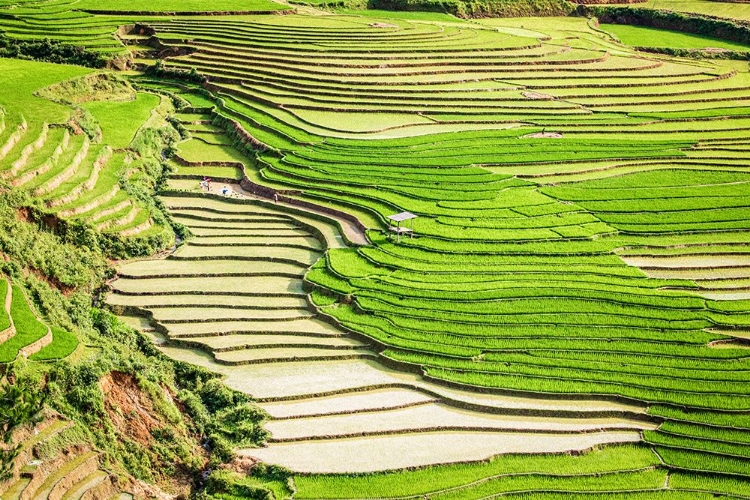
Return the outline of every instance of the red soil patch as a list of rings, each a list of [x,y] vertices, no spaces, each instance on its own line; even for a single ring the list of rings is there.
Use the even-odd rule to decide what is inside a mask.
[[[148,448],[154,441],[151,431],[162,427],[160,421],[154,417],[154,409],[151,400],[140,388],[134,376],[120,372],[114,371],[100,379],[100,386],[104,395],[105,407],[109,417],[116,428],[127,437]]]
[[[524,136],[524,138],[563,138],[563,134],[556,132],[539,132],[537,133],[529,134]]]
[[[537,100],[554,100],[554,96],[537,92],[522,92],[522,95],[528,99]]]

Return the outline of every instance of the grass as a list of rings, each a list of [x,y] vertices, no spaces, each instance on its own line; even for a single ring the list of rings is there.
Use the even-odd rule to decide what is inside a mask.
[[[86,103],[84,107],[92,113],[101,126],[104,143],[108,144],[116,149],[125,148],[130,144],[137,132],[149,118],[152,111],[159,104],[160,98],[156,94],[138,93],[132,102],[119,102],[103,101]]]
[[[10,289],[9,284],[7,280],[0,280],[0,297],[2,297],[3,305],[0,311],[0,331],[3,331],[11,326],[10,317],[4,306],[5,302],[4,301]]]
[[[20,122],[23,116],[30,125],[45,123],[63,122],[68,118],[70,111],[68,107],[35,96],[34,92],[42,88],[64,80],[70,79],[88,74],[91,70],[79,67],[8,59],[0,59],[0,73],[4,87],[13,89],[13,93],[4,93],[0,98],[0,104],[6,111],[6,120],[10,124]]]

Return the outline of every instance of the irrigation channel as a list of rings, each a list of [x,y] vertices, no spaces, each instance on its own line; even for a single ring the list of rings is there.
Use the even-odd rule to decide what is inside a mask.
[[[175,220],[187,226],[194,236],[166,258],[130,262],[121,266],[108,301],[120,313],[137,321],[169,357],[202,366],[223,375],[228,386],[251,395],[270,416],[265,426],[272,435],[265,448],[239,450],[240,454],[301,472],[363,472],[483,459],[500,453],[536,453],[586,449],[602,443],[639,441],[641,430],[656,427],[645,416],[645,407],[595,400],[535,399],[475,392],[432,383],[418,376],[381,365],[376,347],[320,317],[308,299],[304,281],[306,270],[323,256],[327,248],[345,246],[335,220],[323,221],[316,213],[290,212],[289,208],[253,198],[233,185],[231,198],[194,191],[195,181],[172,179],[169,192],[161,198]]]

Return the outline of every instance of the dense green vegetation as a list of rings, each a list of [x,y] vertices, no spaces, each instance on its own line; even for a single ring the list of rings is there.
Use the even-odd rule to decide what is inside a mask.
[[[101,68],[105,66],[107,60],[100,54],[95,52],[83,51],[71,45],[65,44],[59,40],[27,41],[14,39],[1,34],[0,39],[0,57],[9,58],[26,59],[54,63],[65,63],[96,68]]]
[[[660,9],[656,10],[635,6],[587,6],[583,5],[578,7],[578,12],[585,15],[597,17],[602,23],[625,24],[644,26],[679,31],[729,40],[747,45],[750,40],[750,30],[742,20],[742,15],[728,15],[723,18],[712,15],[706,16],[707,12],[701,12],[702,15],[695,15],[688,6],[687,12],[681,12],[678,7],[674,10]],[[745,10],[743,6],[735,6],[732,10]]]
[[[0,66],[7,69],[4,84],[16,91],[1,100],[10,133],[0,164],[3,179],[12,187],[25,193],[26,199],[17,201],[31,209],[31,216],[40,219],[52,216],[59,220],[58,226],[70,241],[104,249],[111,255],[149,254],[170,244],[174,237],[168,222],[154,202],[151,195],[166,166],[164,153],[179,139],[179,133],[164,119],[172,108],[171,102],[154,95],[138,94],[123,80],[74,68],[19,61],[4,60]],[[46,88],[54,79],[66,81]],[[102,102],[109,97],[116,97],[116,103]]]

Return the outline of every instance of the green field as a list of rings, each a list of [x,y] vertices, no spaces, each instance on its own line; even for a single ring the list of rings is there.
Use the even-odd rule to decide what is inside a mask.
[[[744,3],[706,0],[648,0],[644,7],[650,8],[672,10],[679,12],[693,13],[728,18],[738,19],[746,21],[750,20],[750,6],[743,4]]]
[[[105,7],[101,2],[93,0],[83,0],[75,5],[77,9],[95,11],[102,10],[120,12],[213,12],[218,11],[235,12],[252,12],[281,10],[285,8],[278,3],[268,0],[216,0],[209,6],[199,0],[186,0],[178,1],[172,0],[156,2],[141,0],[108,2]]]
[[[87,103],[84,107],[93,114],[101,127],[104,140],[114,148],[126,148],[131,142],[138,131],[150,117],[152,111],[159,103],[159,97],[152,94],[138,94],[134,100],[129,103],[104,101]]]
[[[23,117],[28,121],[34,123],[62,121],[69,116],[69,108],[35,96],[34,92],[49,85],[91,73],[88,69],[72,66],[39,63],[6,59],[0,59],[0,72],[3,84],[8,89],[13,89],[13,93],[5,92],[1,103],[6,112],[5,120],[7,124],[19,121]]]
[[[641,47],[671,48],[678,49],[696,49],[717,48],[735,51],[750,51],[750,45],[744,45],[706,36],[690,34],[675,31],[663,30],[637,26],[606,24],[601,24],[600,28],[618,37],[620,41],[627,45]]]

